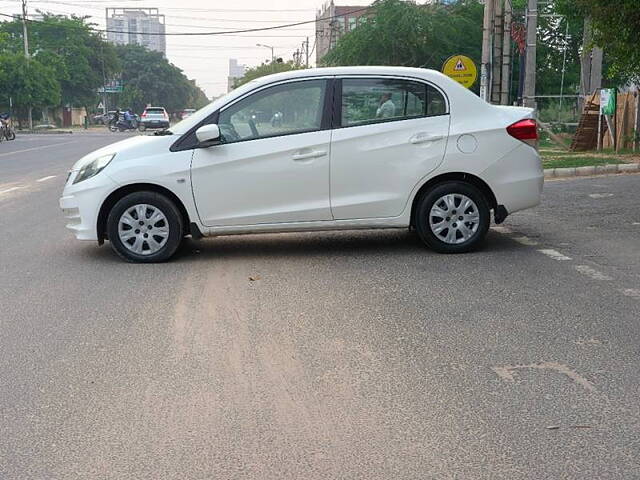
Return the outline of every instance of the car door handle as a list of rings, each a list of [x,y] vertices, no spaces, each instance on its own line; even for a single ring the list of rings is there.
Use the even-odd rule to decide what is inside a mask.
[[[301,153],[297,153],[292,155],[292,159],[295,161],[299,161],[311,159],[321,157],[326,155],[328,151],[322,150],[314,150],[316,151],[312,151]]]
[[[444,135],[432,135],[428,134],[418,133],[411,137],[409,141],[413,144],[418,144],[432,141],[436,141],[442,139]]]

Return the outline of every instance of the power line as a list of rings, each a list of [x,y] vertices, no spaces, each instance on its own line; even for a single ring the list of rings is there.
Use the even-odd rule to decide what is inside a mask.
[[[100,33],[113,33],[135,35],[160,36],[212,36],[239,33],[247,33],[261,31],[266,31],[279,29],[308,24],[314,24],[322,21],[329,20],[341,17],[341,15],[328,16],[324,18],[266,27],[224,31],[218,32],[142,32],[122,30],[96,29],[87,26],[89,30]],[[370,6],[360,9],[351,11],[350,13],[356,13],[362,11],[369,10]],[[38,23],[48,25],[45,21],[27,20],[28,23]],[[4,14],[0,13],[0,16],[8,17],[14,19],[14,15]],[[67,28],[72,28],[71,26],[63,26]],[[55,25],[55,27],[61,27],[61,25]],[[74,28],[82,28],[81,26],[75,27]]]

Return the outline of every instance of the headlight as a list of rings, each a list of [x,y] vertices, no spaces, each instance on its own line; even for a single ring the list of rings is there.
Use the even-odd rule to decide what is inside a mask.
[[[73,182],[75,184],[90,178],[96,175],[106,167],[110,162],[114,158],[115,154],[109,154],[97,158],[84,166],[80,169]]]

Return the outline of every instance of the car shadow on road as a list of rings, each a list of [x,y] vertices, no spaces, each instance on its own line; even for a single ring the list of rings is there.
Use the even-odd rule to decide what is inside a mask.
[[[187,237],[182,243],[171,262],[187,262],[225,258],[241,258],[246,259],[262,257],[283,258],[290,258],[298,256],[335,258],[340,257],[370,256],[380,254],[387,256],[408,257],[417,255],[437,257],[441,255],[425,247],[415,232],[402,229],[390,229],[388,230],[365,230],[330,232],[309,232],[221,236],[196,240]],[[503,254],[527,248],[503,235],[490,230],[484,246],[476,252],[461,255],[472,255]],[[78,256],[91,261],[109,264],[121,264],[122,260],[114,253],[108,243],[99,248],[94,244],[81,246]]]
[[[197,261],[204,258],[209,259],[238,257],[247,258],[268,256],[285,258],[299,256],[329,256],[334,257],[371,255],[383,253],[387,256],[438,256],[441,255],[427,248],[420,240],[415,232],[402,229],[392,229],[388,230],[371,230],[332,232],[316,232],[227,236],[208,238],[197,241],[189,238],[185,240],[174,257],[174,262]],[[490,231],[484,246],[479,251],[463,255],[472,255],[503,252],[518,250],[524,247],[501,235]]]

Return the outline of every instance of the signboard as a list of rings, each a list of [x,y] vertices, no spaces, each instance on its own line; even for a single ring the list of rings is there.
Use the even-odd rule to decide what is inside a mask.
[[[600,89],[600,115],[614,115],[616,110],[616,89]]]
[[[116,86],[112,86],[100,87],[98,89],[98,93],[119,93],[123,91],[123,87],[120,85]]]
[[[462,55],[454,55],[445,61],[442,68],[442,73],[443,73],[467,88],[473,86],[477,79],[477,68],[474,62],[469,57]]]
[[[98,93],[119,93],[123,91],[123,87],[122,82],[118,79],[114,80],[112,80],[106,83],[103,87],[99,87],[98,89]]]

